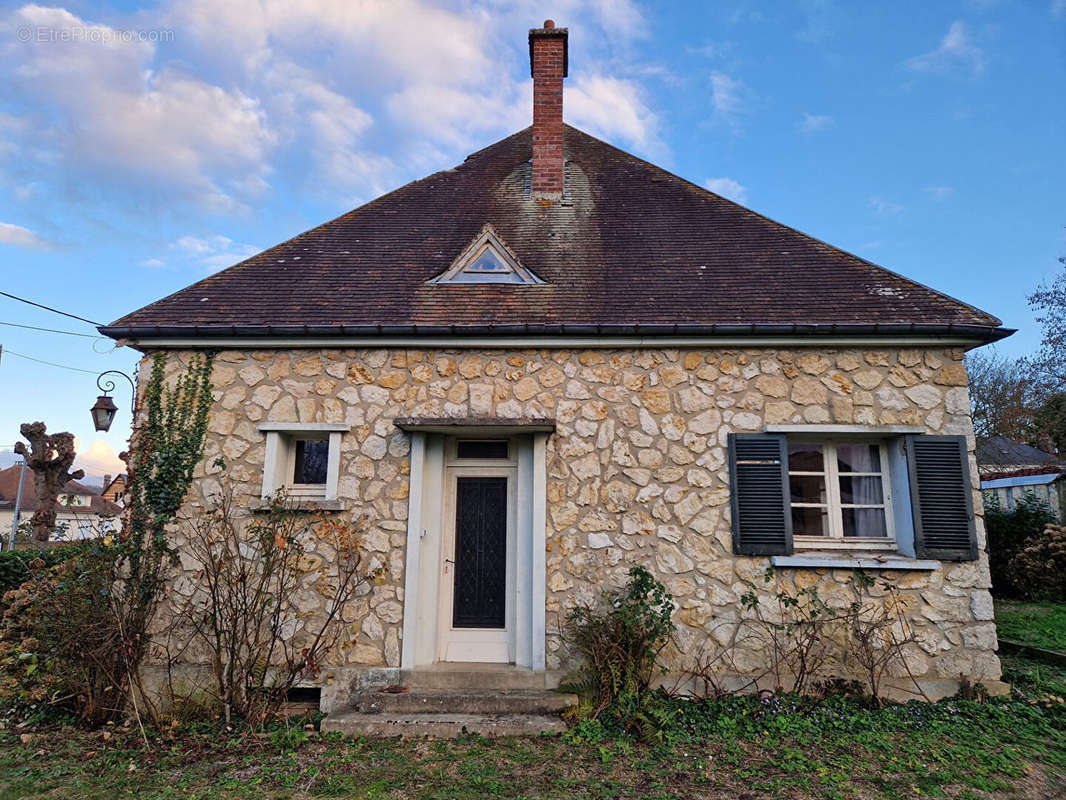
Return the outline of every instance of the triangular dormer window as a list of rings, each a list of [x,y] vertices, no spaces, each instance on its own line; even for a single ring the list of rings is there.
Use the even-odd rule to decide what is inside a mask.
[[[427,282],[434,284],[484,284],[488,283],[520,285],[534,285],[544,283],[537,276],[521,265],[514,253],[505,245],[491,224],[486,224],[475,238],[463,251],[446,271]]]

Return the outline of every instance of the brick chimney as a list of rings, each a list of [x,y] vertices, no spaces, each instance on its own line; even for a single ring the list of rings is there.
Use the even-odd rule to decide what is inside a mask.
[[[546,20],[542,28],[529,30],[529,43],[531,70],[534,83],[532,146],[532,197],[536,200],[558,201],[562,197],[564,185],[563,127],[563,79],[568,74],[568,29],[556,28],[553,20]]]

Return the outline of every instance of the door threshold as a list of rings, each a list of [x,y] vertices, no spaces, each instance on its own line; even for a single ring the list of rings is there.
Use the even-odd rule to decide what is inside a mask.
[[[489,672],[510,671],[533,672],[532,668],[505,662],[475,662],[442,661],[431,664],[414,666],[410,671],[454,671],[477,672]]]

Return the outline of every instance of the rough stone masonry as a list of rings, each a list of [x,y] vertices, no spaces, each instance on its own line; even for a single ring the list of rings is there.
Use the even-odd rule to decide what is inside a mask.
[[[766,424],[914,425],[931,432],[967,436],[973,485],[978,487],[963,349],[542,349],[516,350],[316,349],[224,351],[218,355],[213,378],[215,399],[205,457],[183,513],[192,515],[219,485],[203,468],[220,455],[250,505],[259,498],[264,465],[264,436],[255,427],[265,421],[349,423],[351,430],[343,436],[338,499],[347,505],[343,515],[370,514],[373,524],[363,543],[375,561],[388,567],[386,582],[344,611],[345,641],[329,667],[352,668],[399,667],[410,465],[408,436],[392,424],[397,417],[549,417],[558,424],[547,445],[547,597],[549,670],[568,667],[558,626],[572,604],[596,601],[605,585],[621,584],[630,565],[643,564],[665,583],[677,602],[678,647],[666,656],[673,669],[740,614],[739,599],[749,581],[759,584],[770,559],[732,554],[726,434],[761,431]],[[1000,677],[980,496],[974,492],[981,556],[977,562],[947,563],[932,572],[886,573],[900,587],[907,617],[920,639],[906,653],[908,670],[939,695],[960,679],[994,681]],[[779,577],[792,590],[814,585],[830,606],[841,607],[851,600],[851,569],[784,570]],[[180,575],[163,616],[176,610],[193,584]],[[312,616],[325,602],[309,582],[299,601]],[[190,352],[171,352],[170,372],[189,359]],[[298,635],[304,620],[295,620],[290,635]]]

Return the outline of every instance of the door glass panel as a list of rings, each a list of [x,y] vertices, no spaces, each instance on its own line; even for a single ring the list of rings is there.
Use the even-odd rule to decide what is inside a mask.
[[[508,459],[508,441],[504,440],[495,441],[491,440],[458,440],[457,445],[457,457],[461,459]]]
[[[461,477],[457,480],[456,494],[455,561],[453,596],[453,628],[505,628],[506,592],[507,477]]]

